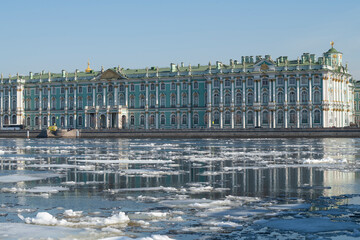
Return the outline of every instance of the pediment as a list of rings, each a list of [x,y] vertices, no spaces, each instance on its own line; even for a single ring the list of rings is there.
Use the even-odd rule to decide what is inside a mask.
[[[254,64],[254,70],[257,71],[274,71],[275,69],[275,63],[271,60],[263,59]]]
[[[126,79],[127,78],[122,75],[122,74],[115,71],[111,69],[108,69],[105,71],[99,75],[98,75],[97,79],[104,80],[122,79]]]

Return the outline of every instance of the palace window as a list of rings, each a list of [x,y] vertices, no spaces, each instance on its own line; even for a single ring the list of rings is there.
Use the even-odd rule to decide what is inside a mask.
[[[144,96],[140,96],[140,108],[144,108],[145,106],[145,97]]]
[[[74,125],[74,120],[73,116],[70,116],[69,119],[69,125],[72,126]]]
[[[214,106],[218,106],[220,101],[220,97],[218,93],[215,93],[214,96]]]
[[[42,108],[43,110],[47,110],[48,102],[47,98],[44,98],[42,102]]]
[[[235,100],[235,104],[238,106],[240,106],[242,102],[242,97],[241,93],[237,93],[236,96]]]
[[[289,114],[290,118],[290,121],[288,121],[292,124],[295,124],[296,122],[296,114],[295,110],[290,110]]]
[[[83,122],[83,120],[82,116],[79,116],[78,119],[78,125],[81,126],[82,126]]]
[[[262,86],[268,86],[269,85],[268,82],[268,78],[263,78],[262,81]]]
[[[173,95],[171,95],[170,99],[170,103],[171,107],[175,107],[176,105],[176,97],[173,93]]]
[[[262,122],[264,124],[268,124],[269,122],[269,116],[268,111],[263,111]]]
[[[49,88],[45,87],[43,89],[43,94],[46,95],[48,94],[48,89]]]
[[[296,78],[294,77],[290,77],[289,80],[289,85],[296,85]]]
[[[250,111],[247,113],[247,123],[250,124],[254,124],[253,113],[254,112]]]
[[[314,123],[318,123],[317,124],[321,122],[321,114],[320,110],[316,109],[314,112]]]
[[[187,90],[187,82],[183,82],[182,85],[182,90]]]
[[[242,80],[239,78],[237,78],[235,82],[236,87],[241,87]]]
[[[160,123],[161,125],[165,125],[166,123],[166,119],[164,114],[161,114],[160,119]]]
[[[162,90],[166,90],[166,86],[165,83],[161,83],[160,86],[161,91]]]
[[[124,84],[120,84],[119,89],[120,92],[124,92],[125,90]]]
[[[56,109],[56,102],[55,98],[52,98],[51,101],[51,109],[54,110]]]
[[[253,93],[249,92],[251,93],[248,93],[247,98],[247,103],[248,105],[252,105],[253,103],[254,98]]]
[[[230,106],[231,102],[231,94],[230,93],[226,93],[225,96],[225,106]]]
[[[231,115],[230,111],[226,111],[225,114],[225,124],[230,124],[231,122]]]
[[[140,91],[145,91],[145,84],[142,83],[140,86]]]
[[[187,107],[187,101],[188,103],[187,99],[187,95],[185,94],[184,94],[182,96],[182,105],[183,107]]]
[[[92,86],[90,85],[88,85],[87,90],[88,93],[91,93],[92,91]]]
[[[130,108],[135,108],[135,100],[134,96],[130,96],[130,100],[129,98],[130,101],[129,102]]]
[[[213,83],[214,88],[219,88],[220,84],[220,81],[218,79],[214,79],[214,85]]]
[[[263,104],[267,104],[269,100],[269,96],[267,92],[264,92],[262,96],[263,102]]]
[[[81,86],[78,87],[78,92],[81,93],[83,92],[83,87]]]
[[[102,96],[100,93],[97,97],[97,106],[102,106],[103,105]]]
[[[65,92],[65,88],[63,87],[61,87],[61,94],[64,94]]]
[[[314,79],[314,85],[320,85],[320,77],[319,76],[315,76]]]
[[[194,84],[194,89],[198,89],[199,86],[197,81],[195,81]]]
[[[277,102],[280,104],[284,103],[284,96],[283,92],[278,92],[277,98],[278,96]]]
[[[160,106],[161,108],[165,108],[166,104],[166,99],[165,95],[161,95],[160,98]]]
[[[91,96],[88,96],[87,101],[87,105],[89,106],[93,106],[93,101]]]
[[[248,87],[252,87],[253,85],[253,79],[252,78],[248,78],[247,81],[247,85]]]
[[[155,108],[155,106],[156,100],[154,95],[151,95],[150,98],[150,108]]]
[[[314,94],[314,103],[321,103],[320,92],[319,91],[315,91]]]
[[[74,93],[74,88],[72,87],[71,86],[69,91],[71,95],[72,94]]]
[[[134,125],[135,123],[135,119],[134,115],[131,115],[130,118],[130,125]]]
[[[108,87],[108,91],[111,92],[113,92],[113,85],[109,85]]]
[[[308,81],[307,76],[302,76],[301,79],[301,85],[307,85],[308,83]]]
[[[84,109],[83,108],[83,98],[82,97],[78,97],[78,101],[77,108],[80,110]]]
[[[140,125],[144,125],[145,123],[145,117],[146,116],[142,115],[140,117]]]
[[[289,102],[291,103],[295,103],[296,101],[296,97],[295,92],[291,91],[289,94]]]
[[[124,94],[120,94],[119,97],[119,105],[120,105],[124,106],[125,104],[125,98]]]
[[[172,125],[176,124],[176,118],[175,114],[172,114],[171,117],[171,123]]]
[[[153,83],[151,83],[150,88],[151,91],[154,91],[155,89],[155,84]]]
[[[182,124],[185,125],[187,124],[187,116],[188,115],[184,114],[182,116]]]
[[[149,125],[154,125],[155,123],[155,117],[152,113],[149,117]]]
[[[193,105],[194,107],[198,107],[199,105],[199,97],[198,93],[194,93],[193,98]]]
[[[279,124],[283,124],[284,122],[284,114],[282,110],[279,110],[277,114],[278,115],[277,118],[277,123]]]
[[[194,114],[193,117],[193,123],[194,125],[198,125],[199,121],[199,117],[198,114]]]
[[[52,90],[52,94],[56,94],[56,88],[54,86],[50,89],[52,89],[51,92]]]
[[[171,84],[171,90],[175,90],[175,83],[173,81]]]
[[[35,95],[39,95],[40,90],[39,89],[37,86],[35,89]]]
[[[237,124],[238,125],[242,123],[242,112],[241,111],[237,111],[235,117],[235,124]]]
[[[302,123],[304,124],[308,123],[308,111],[307,110],[303,110],[301,115],[302,119]]]
[[[302,91],[301,94],[301,102],[303,103],[307,103],[308,101],[308,95],[307,91]]]
[[[66,99],[62,98],[60,100],[60,109],[63,110],[64,110],[65,106],[65,100]]]
[[[97,88],[97,92],[100,93],[101,93],[103,89],[102,85],[99,84]]]
[[[224,84],[226,88],[227,86],[227,88],[231,86],[231,82],[230,79],[225,79]]]
[[[114,99],[112,94],[109,94],[108,97],[108,105],[113,106],[114,104]]]
[[[135,87],[134,84],[131,84],[130,86],[130,90],[131,92],[135,91]]]
[[[213,124],[219,124],[220,119],[220,115],[219,112],[214,112],[213,117]]]
[[[35,110],[39,110],[40,106],[40,102],[39,99],[35,99]]]
[[[46,126],[47,126],[48,122],[47,124],[47,117],[43,117],[43,125]]]

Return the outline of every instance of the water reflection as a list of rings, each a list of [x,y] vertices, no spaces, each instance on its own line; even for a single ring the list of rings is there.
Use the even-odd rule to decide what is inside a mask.
[[[355,191],[358,174],[354,172],[358,167],[357,161],[359,154],[358,149],[360,143],[359,139],[292,139],[208,140],[171,140],[149,139],[136,140],[126,139],[22,139],[0,139],[0,145],[1,149],[0,162],[1,175],[8,174],[6,170],[27,171],[48,171],[64,174],[59,179],[52,179],[50,183],[65,184],[81,188],[86,191],[85,185],[97,190],[166,187],[173,187],[179,189],[188,189],[193,186],[198,187],[207,187],[208,191],[191,191],[192,197],[222,198],[228,195],[241,196],[302,198],[311,199],[321,196],[339,195]]]

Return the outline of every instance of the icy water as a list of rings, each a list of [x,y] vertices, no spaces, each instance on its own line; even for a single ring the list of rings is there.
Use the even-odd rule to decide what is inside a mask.
[[[0,139],[0,239],[141,239],[146,237],[150,240],[189,239],[355,239],[360,237],[360,178],[359,174],[360,160],[360,139],[205,139],[199,140],[139,139]]]

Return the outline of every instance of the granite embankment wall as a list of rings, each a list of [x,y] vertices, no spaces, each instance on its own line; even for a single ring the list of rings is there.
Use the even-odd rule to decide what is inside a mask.
[[[79,130],[79,137],[84,138],[158,138],[298,138],[302,137],[323,138],[339,137],[340,138],[356,138],[360,137],[360,128],[329,128],[325,129],[248,129],[244,130],[240,129],[201,129],[197,130],[193,129],[189,130],[184,129],[180,130],[100,130]]]
[[[360,138],[360,128],[327,128],[323,129],[220,129],[200,129],[164,130],[131,130],[127,129],[121,130],[113,130],[109,129],[103,130],[89,130],[91,129],[73,130],[69,131],[63,130],[55,134],[51,133],[48,131],[33,130],[29,131],[23,130],[8,131],[0,130],[0,138],[36,138],[40,137],[59,138],[74,138],[78,137],[83,138],[303,138],[352,138]]]

